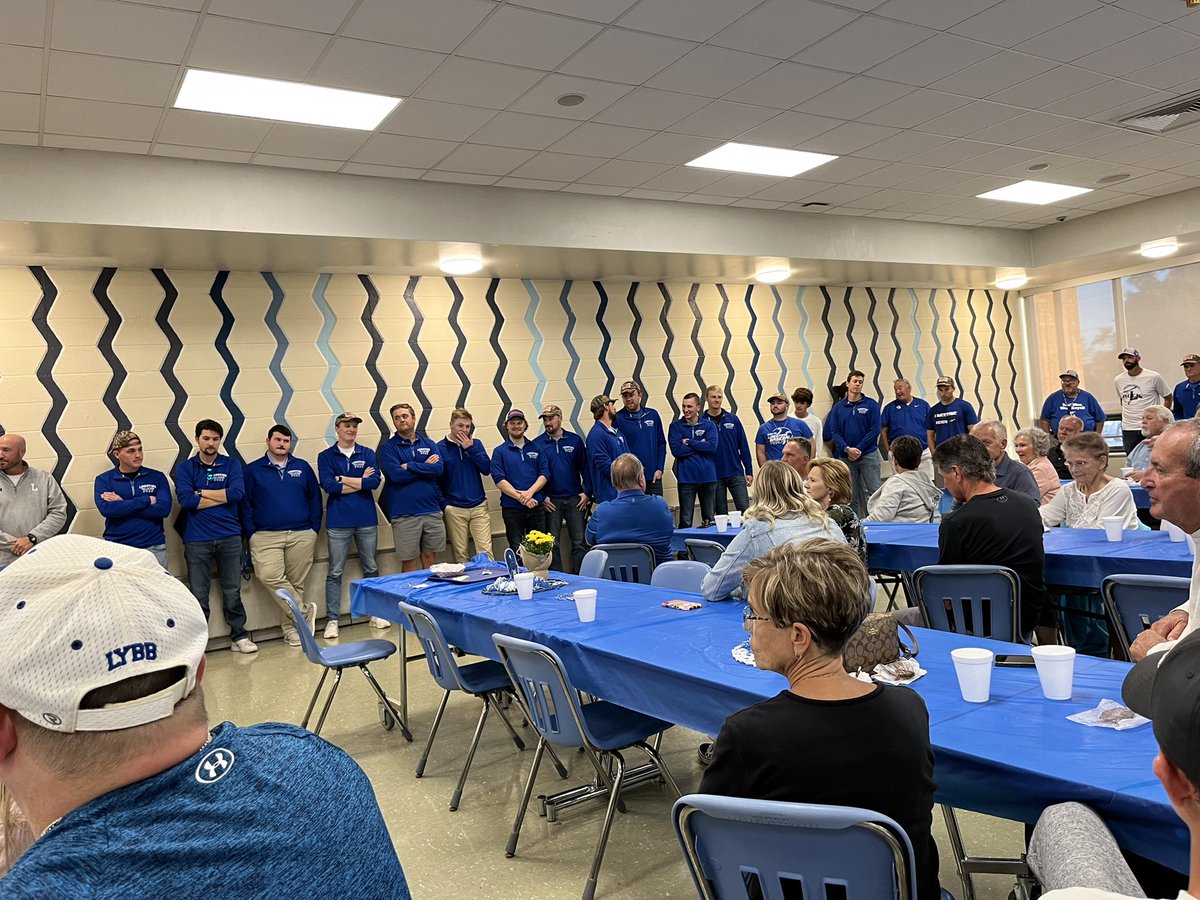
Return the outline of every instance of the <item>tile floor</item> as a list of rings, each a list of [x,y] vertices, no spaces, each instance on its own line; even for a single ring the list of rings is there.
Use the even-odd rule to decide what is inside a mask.
[[[441,694],[422,662],[410,663],[410,715],[415,743],[406,743],[399,730],[382,729],[374,696],[359,672],[347,671],[322,735],[351,754],[369,775],[416,898],[572,898],[581,894],[604,810],[597,803],[564,810],[555,824],[538,817],[533,810],[526,818],[516,856],[506,860],[504,850],[535,742],[530,728],[527,752],[518,752],[498,721],[488,721],[458,812],[447,808],[479,711],[478,702],[460,695],[452,698],[423,778],[415,779],[414,770]],[[669,821],[673,799],[662,785],[644,785],[627,794],[628,814],[616,816],[596,896],[616,900],[695,897]],[[205,684],[210,721],[231,720],[240,725],[272,720],[300,723],[320,673],[299,652],[276,640],[263,642],[257,655],[210,652]],[[1021,849],[1022,828],[1015,823],[964,813],[960,818],[969,851],[982,855],[1013,855]],[[702,736],[676,727],[664,735],[663,755],[684,792],[695,790],[701,778],[694,751]],[[935,835],[942,852],[942,884],[962,900],[961,887],[947,852],[948,844],[939,812],[935,811]],[[1012,880],[983,875],[975,879],[978,900],[1005,900]],[[398,689],[396,657],[372,667],[386,691]],[[396,635],[396,627],[383,633],[364,624],[343,628],[341,641]],[[556,791],[562,785],[550,765],[543,765],[536,793]],[[573,776],[588,779],[587,763],[572,753],[563,759]],[[353,835],[345,835],[345,852],[354,853]]]

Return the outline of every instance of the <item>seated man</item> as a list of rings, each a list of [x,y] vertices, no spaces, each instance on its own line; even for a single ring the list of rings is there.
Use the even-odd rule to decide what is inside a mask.
[[[39,836],[0,882],[4,898],[87,897],[233,897],[237,896],[410,898],[406,880],[367,776],[344,751],[293,725],[270,723],[241,727],[225,722],[210,730],[201,686],[209,628],[189,589],[165,572],[149,552],[78,535],[48,539],[9,567],[0,581],[0,778]],[[346,835],[353,836],[354,853],[344,853]]]
[[[644,467],[638,458],[630,453],[623,453],[611,463],[611,483],[618,492],[616,498],[600,503],[594,511],[586,529],[586,538],[589,545],[608,543],[639,543],[648,545],[654,550],[656,565],[670,559],[670,543],[673,535],[674,525],[670,511],[662,497],[647,494]]]
[[[906,522],[915,523],[940,521],[938,509],[941,498],[941,492],[924,472],[920,470],[924,448],[915,438],[904,434],[891,442],[891,453],[894,472],[868,500],[868,519],[879,522]]]

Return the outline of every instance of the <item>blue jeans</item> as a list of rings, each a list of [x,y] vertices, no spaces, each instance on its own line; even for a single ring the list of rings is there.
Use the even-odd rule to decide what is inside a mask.
[[[717,490],[717,483],[678,483],[678,494],[680,506],[679,513],[679,528],[692,528],[695,499],[699,496],[702,522],[706,524],[713,522],[714,512],[714,506]]]
[[[236,641],[247,637],[245,626],[246,616],[240,593],[240,583],[242,563],[242,539],[236,535],[213,541],[184,542],[184,550],[189,588],[198,601],[207,620],[209,613],[209,595],[213,562],[216,561],[223,604],[224,618],[231,631],[231,640]]]
[[[348,557],[351,540],[356,544],[363,575],[368,578],[378,575],[376,556],[378,536],[377,525],[355,527],[327,528],[328,564],[325,595],[327,618],[335,622],[341,613],[342,574]]]
[[[155,557],[158,562],[164,569],[168,568],[168,553],[166,543],[145,548]]]
[[[872,450],[865,453],[857,460],[844,459],[850,470],[852,485],[852,493],[851,506],[860,519],[867,518],[867,499],[880,487],[881,481],[879,452]]]
[[[735,508],[740,512],[744,512],[749,507],[749,497],[744,475],[735,475],[725,478],[719,478],[716,483],[715,514],[727,514],[728,510],[727,499],[727,492],[732,495]]]
[[[583,510],[578,508],[579,498],[577,494],[550,498],[556,507],[555,511],[547,511],[548,532],[557,539],[552,553],[551,569],[562,572],[577,572],[585,552]],[[565,522],[571,544],[571,559],[572,565],[569,571],[564,565],[559,540],[564,522]]]

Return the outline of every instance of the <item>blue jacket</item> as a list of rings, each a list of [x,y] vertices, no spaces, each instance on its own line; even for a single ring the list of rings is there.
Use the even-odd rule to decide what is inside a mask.
[[[763,445],[767,461],[782,459],[783,448],[789,439],[796,437],[815,438],[808,424],[797,418],[789,416],[780,422],[770,418],[760,426],[756,434],[756,445]]]
[[[695,425],[688,424],[683,418],[673,421],[670,426],[668,439],[671,451],[677,462],[676,478],[679,484],[708,484],[716,482],[717,474],[715,459],[720,439],[718,427],[705,417],[699,417]]]
[[[164,473],[144,467],[132,474],[122,474],[116,466],[96,477],[94,485],[95,506],[105,519],[104,540],[143,549],[165,544],[164,521],[170,514],[173,506],[170,486]],[[109,492],[118,494],[124,499],[117,501],[101,499],[101,494]]]
[[[463,509],[473,508],[485,502],[486,496],[481,476],[491,474],[491,462],[481,440],[475,439],[468,450],[446,437],[437,443],[437,451],[441,458],[443,467],[440,485],[445,505]]]
[[[1083,420],[1083,431],[1093,431],[1098,421],[1102,423],[1108,418],[1102,407],[1096,398],[1088,392],[1079,390],[1074,398],[1067,398],[1063,391],[1059,390],[1049,395],[1044,402],[1039,418],[1048,420],[1050,432],[1056,434],[1059,421],[1067,415],[1073,415]]]
[[[882,411],[880,425],[888,429],[888,444],[902,436],[910,436],[916,439],[924,449],[927,445],[927,421],[930,407],[928,402],[915,396],[908,404],[895,400],[886,404]]]
[[[652,482],[655,471],[665,471],[666,459],[666,444],[662,421],[657,411],[643,406],[636,414],[624,409],[617,410],[615,424],[625,438],[629,452],[633,453],[643,464],[647,483]]]
[[[592,474],[588,464],[587,451],[583,439],[573,432],[563,429],[558,439],[552,439],[545,432],[534,440],[548,460],[549,480],[546,487],[546,494],[551,497],[576,496],[581,493],[592,495]]]
[[[617,430],[597,420],[588,434],[586,445],[589,467],[591,471],[592,497],[597,503],[616,498],[617,494],[611,483],[611,464],[619,456],[630,451],[623,435]]]
[[[374,526],[378,524],[378,514],[373,493],[381,484],[382,477],[374,450],[356,444],[349,458],[335,444],[317,454],[317,470],[320,487],[329,495],[326,507],[326,528],[352,528]],[[340,476],[362,478],[362,489],[344,495],[342,485],[336,479]],[[367,468],[375,468],[375,473],[367,478],[362,476]]]
[[[927,430],[934,430],[934,447],[954,436],[968,433],[970,427],[978,423],[978,418],[972,404],[960,398],[956,398],[949,404],[936,403],[931,405],[927,421]]]
[[[1176,420],[1195,417],[1197,410],[1200,405],[1200,382],[1194,383],[1186,379],[1174,387],[1172,412]]]
[[[626,542],[647,544],[653,548],[657,565],[670,559],[670,545],[674,530],[674,521],[664,499],[654,495],[648,495],[638,489],[620,491],[613,499],[599,504],[593,512],[586,529],[586,540],[589,545]]]
[[[824,428],[824,439],[833,441],[835,445],[835,458],[845,459],[847,447],[856,447],[864,454],[877,453],[880,424],[880,411],[879,404],[871,398],[864,396],[854,403],[848,400],[840,401],[834,405],[825,421]]]
[[[706,412],[704,418],[717,424],[719,436],[715,458],[717,479],[753,475],[753,458],[750,453],[747,436],[740,420],[734,413],[722,411],[721,417],[714,418]]]
[[[174,472],[175,494],[182,511],[186,511],[186,520],[182,534],[184,542],[216,541],[235,536],[240,537],[242,532],[240,513],[241,502],[245,495],[242,467],[238,462],[226,456],[218,455],[211,466],[205,465],[197,454],[178,464]],[[200,499],[196,490],[226,490],[227,503],[199,510]]]
[[[411,442],[396,434],[382,444],[378,453],[380,467],[386,479],[381,505],[388,520],[404,517],[441,513],[443,506],[439,484],[444,469],[443,462],[430,463],[423,461],[439,453],[438,444],[418,433]]]
[[[534,441],[526,440],[523,447],[518,447],[511,440],[507,439],[493,451],[491,462],[491,475],[497,486],[502,481],[506,481],[513,487],[519,490],[524,490],[530,487],[542,476],[549,477],[548,457]],[[515,508],[522,508],[518,501],[501,492],[500,507]],[[540,503],[546,498],[546,492],[540,489],[533,497]]]
[[[246,499],[243,526],[243,533],[248,537],[259,531],[300,531],[308,528],[318,533],[321,529],[322,513],[321,496],[316,476],[311,466],[304,460],[289,456],[282,468],[274,465],[265,454],[246,465],[244,473]]]

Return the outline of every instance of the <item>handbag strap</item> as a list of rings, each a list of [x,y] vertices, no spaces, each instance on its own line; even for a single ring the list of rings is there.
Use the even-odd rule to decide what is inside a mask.
[[[919,646],[917,638],[910,628],[902,622],[896,621],[897,626],[905,632],[911,641],[911,648],[898,638],[898,642],[901,652],[902,658],[911,658],[916,656],[919,651]]]

